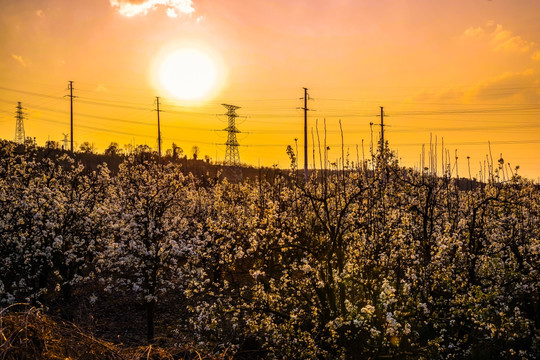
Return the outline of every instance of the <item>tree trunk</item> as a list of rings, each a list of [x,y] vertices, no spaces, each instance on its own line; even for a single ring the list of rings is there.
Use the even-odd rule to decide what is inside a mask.
[[[146,310],[147,330],[147,339],[149,343],[152,343],[154,339],[154,319],[155,307],[156,303],[155,300],[153,300],[145,303]]]

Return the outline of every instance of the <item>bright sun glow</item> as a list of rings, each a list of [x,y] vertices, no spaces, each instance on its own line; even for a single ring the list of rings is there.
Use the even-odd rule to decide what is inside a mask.
[[[172,96],[181,100],[201,100],[208,96],[217,85],[218,75],[216,64],[209,55],[199,50],[192,48],[185,48],[175,51],[166,56],[159,67],[159,84]]]

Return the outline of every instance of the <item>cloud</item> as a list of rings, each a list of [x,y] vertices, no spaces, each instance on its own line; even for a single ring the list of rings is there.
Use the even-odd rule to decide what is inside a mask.
[[[24,57],[17,55],[13,54],[11,55],[12,59],[13,59],[21,65],[21,66],[26,67],[28,66],[28,63],[22,58]]]
[[[540,51],[536,51],[538,52],[534,53],[532,57],[531,56],[532,60],[539,61],[540,61]]]
[[[463,36],[464,38],[477,39],[488,38],[491,46],[494,51],[503,52],[508,52],[527,53],[536,47],[536,43],[524,39],[520,36],[514,34],[510,31],[505,29],[499,24],[489,23],[484,27],[470,27],[464,31]]]
[[[491,42],[494,46],[494,50],[498,51],[513,52],[521,52],[523,53],[528,52],[537,44],[525,40],[520,36],[515,35],[510,31],[503,29],[502,25],[497,25],[496,29],[493,34]]]
[[[465,89],[462,87],[451,88],[443,89],[439,91],[435,91],[425,90],[413,96],[410,101],[414,103],[417,102],[434,102],[438,103],[459,102],[463,101],[465,93]]]
[[[120,14],[127,17],[131,17],[139,15],[146,15],[150,9],[154,10],[158,7],[165,7],[168,16],[174,18],[181,14],[192,14],[195,10],[193,7],[192,0],[109,0],[112,7],[117,9]]]
[[[452,103],[492,103],[502,100],[509,103],[536,103],[540,102],[540,75],[532,69],[529,69],[521,72],[507,72],[500,75],[477,83],[471,86],[459,86],[451,87],[437,91],[426,90],[418,93],[409,100],[414,103],[435,103],[439,104]]]
[[[109,90],[105,85],[101,84],[99,84],[95,89],[96,92],[102,92],[100,93],[108,92]]]
[[[466,30],[465,31],[463,35],[468,38],[480,38],[484,36],[485,34],[485,30],[481,27],[473,28],[475,27],[471,27]]]
[[[513,99],[533,103],[540,101],[540,95],[538,91],[538,87],[540,83],[538,76],[533,69],[529,69],[522,72],[507,72],[498,77],[484,81],[480,83],[469,91],[467,95],[471,98],[478,100],[485,101],[505,99]]]
[[[44,16],[44,11],[40,9],[37,9],[35,13],[37,17],[43,18]]]
[[[176,12],[173,8],[168,8],[166,13],[168,14],[166,15],[172,18],[175,18],[179,15]]]

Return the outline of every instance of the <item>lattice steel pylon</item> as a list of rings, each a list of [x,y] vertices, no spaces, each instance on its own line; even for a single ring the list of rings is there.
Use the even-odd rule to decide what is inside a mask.
[[[25,133],[23,119],[24,121],[24,116],[23,109],[21,103],[22,102],[18,102],[15,115],[16,120],[16,124],[15,135],[14,141],[19,144],[24,144],[25,138]]]
[[[229,133],[225,144],[226,146],[224,165],[231,166],[236,166],[240,165],[240,156],[238,147],[240,146],[237,139],[236,134],[241,133],[241,131],[236,127],[235,120],[238,116],[235,111],[241,107],[233,105],[226,104],[222,104],[227,110],[228,122],[228,127],[223,130]]]
[[[62,133],[64,137],[62,141],[63,142],[62,149],[63,150],[67,150],[68,148],[68,144],[69,146],[70,140],[68,138],[69,134]]]

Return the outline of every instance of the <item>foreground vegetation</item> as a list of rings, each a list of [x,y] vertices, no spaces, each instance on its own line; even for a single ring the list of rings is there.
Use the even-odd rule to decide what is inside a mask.
[[[141,359],[164,360],[180,359],[219,360],[231,358],[225,354],[219,357],[206,355],[192,350],[188,347],[172,346],[165,348],[151,345],[135,347],[129,347],[102,340],[94,336],[90,330],[82,328],[70,322],[47,315],[37,309],[19,305],[13,305],[0,312],[0,358],[12,360],[45,360],[66,359],[89,360],[136,360]]]
[[[152,157],[132,156],[124,159],[113,174],[105,164],[91,170],[65,154],[43,157],[37,147],[18,148],[11,142],[0,143],[0,301],[4,307],[20,301],[48,310],[63,309],[69,319],[125,312],[131,302],[138,313],[143,308],[147,341],[166,338],[175,346],[214,355],[234,354],[236,358],[465,359],[503,358],[510,359],[535,359],[540,351],[540,189],[515,174],[510,181],[499,182],[494,164],[489,183],[462,182],[398,167],[388,149],[369,163],[351,164],[341,160],[327,169],[312,173],[309,182],[297,176],[295,154],[290,151],[292,169],[289,175],[274,174],[234,183],[220,176],[194,176],[183,172],[180,165],[155,161]],[[122,341],[135,327],[127,322],[122,334],[104,334],[112,340]],[[110,319],[101,317],[95,328],[112,328]]]

